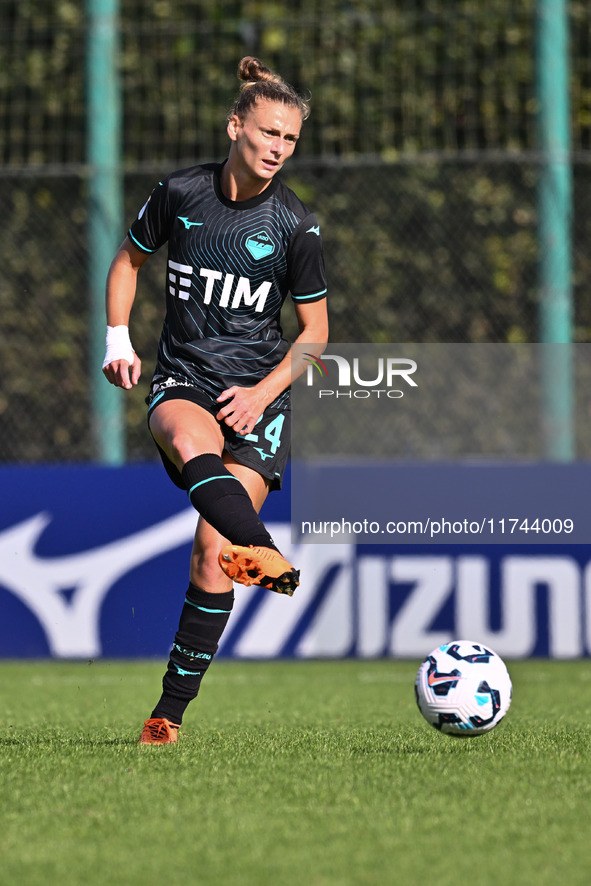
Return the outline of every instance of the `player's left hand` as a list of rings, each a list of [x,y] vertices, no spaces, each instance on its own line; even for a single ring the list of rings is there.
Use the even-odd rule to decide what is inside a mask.
[[[245,436],[252,432],[268,404],[268,399],[264,392],[257,387],[247,388],[232,386],[221,394],[217,399],[217,403],[226,403],[220,409],[216,416],[217,420],[234,429],[238,434]]]

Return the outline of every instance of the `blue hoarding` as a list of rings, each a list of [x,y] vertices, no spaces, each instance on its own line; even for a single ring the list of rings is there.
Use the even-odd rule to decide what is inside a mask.
[[[235,607],[218,654],[244,658],[294,657],[421,657],[441,642],[460,637],[486,642],[505,657],[545,656],[574,658],[591,654],[591,550],[588,544],[406,544],[360,543],[345,536],[329,544],[298,543],[291,538],[289,481],[284,491],[270,495],[263,514],[280,548],[302,571],[302,584],[292,599],[256,588],[237,587]],[[171,484],[158,464],[114,468],[90,466],[8,467],[0,469],[3,508],[0,517],[0,655],[4,657],[48,657],[71,658],[167,656],[188,581],[188,564],[196,517],[183,494]],[[343,484],[365,467],[343,466]],[[534,467],[539,484],[544,484],[544,465]]]

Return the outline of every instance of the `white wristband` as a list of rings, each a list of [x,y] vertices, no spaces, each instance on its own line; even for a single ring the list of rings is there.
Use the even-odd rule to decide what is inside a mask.
[[[106,353],[102,368],[105,368],[111,362],[124,359],[131,365],[134,359],[134,352],[130,340],[128,327],[124,325],[119,325],[114,327],[107,326],[106,343]]]

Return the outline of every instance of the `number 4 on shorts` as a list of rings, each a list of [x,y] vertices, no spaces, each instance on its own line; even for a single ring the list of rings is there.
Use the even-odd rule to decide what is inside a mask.
[[[279,414],[265,429],[265,438],[271,445],[271,452],[274,456],[281,443],[281,435],[284,422],[284,414]]]
[[[264,431],[264,437],[271,445],[271,454],[274,455],[281,444],[281,435],[284,422],[284,414],[279,414],[276,418],[271,421],[266,427]],[[245,439],[256,443],[259,442],[259,435],[252,433],[245,436]]]

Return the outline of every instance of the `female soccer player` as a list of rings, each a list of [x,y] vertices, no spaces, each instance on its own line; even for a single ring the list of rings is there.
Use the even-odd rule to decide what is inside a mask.
[[[128,330],[139,270],[148,257],[168,241],[168,259],[165,286],[167,310],[159,345],[157,365],[147,400],[149,427],[170,479],[186,492],[199,515],[190,563],[190,581],[163,683],[163,693],[141,733],[141,744],[175,743],[185,709],[198,692],[201,680],[215,653],[233,605],[233,581],[246,585],[257,584],[291,596],[299,581],[299,572],[280,554],[258,514],[269,491],[280,486],[289,451],[291,352],[280,327],[279,314],[287,294],[291,292],[299,328],[298,343],[320,356],[328,336],[325,271],[319,226],[316,217],[276,176],[294,150],[310,107],[289,85],[254,58],[246,56],[239,65],[240,92],[228,119],[229,153],[226,161],[179,170],[159,183],[140,212],[113,261],[107,278],[107,351],[102,370],[110,383],[128,390],[138,383],[142,365],[131,344]]]

